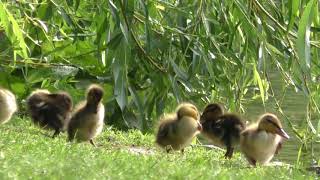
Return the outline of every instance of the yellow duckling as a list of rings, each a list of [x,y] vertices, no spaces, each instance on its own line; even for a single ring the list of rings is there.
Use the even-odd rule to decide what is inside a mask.
[[[225,158],[231,158],[233,154],[234,148],[239,145],[240,137],[240,133],[245,129],[245,125],[242,121],[240,117],[235,114],[229,113],[224,114],[222,106],[216,103],[208,105],[205,109],[201,116],[200,121],[203,128],[202,134],[206,137],[215,145],[221,147],[226,147],[227,149],[225,154]]]
[[[266,113],[260,117],[257,123],[250,126],[245,130],[241,133],[240,142],[240,148],[243,153],[250,164],[254,166],[258,163],[262,165],[267,164],[279,150],[281,148],[281,144],[283,139],[289,139],[288,134],[284,131],[280,122],[276,115],[270,113]]]
[[[202,126],[199,122],[199,114],[197,108],[193,104],[187,103],[182,103],[177,108],[176,113],[171,114],[163,116],[160,120],[160,123],[156,137],[156,142],[160,147],[165,148],[168,153],[171,149],[176,150],[180,150],[183,152],[185,147],[190,144],[193,138],[202,130]]]
[[[41,128],[54,130],[55,131],[52,137],[53,138],[60,134],[60,132],[65,130],[67,124],[70,119],[73,104],[70,96],[67,92],[51,93],[45,89],[39,89],[32,92],[29,96],[26,101],[29,114],[30,114],[34,124],[39,125]]]
[[[87,91],[87,100],[78,104],[74,111],[74,112],[68,126],[68,140],[71,141],[75,139],[79,142],[85,141],[89,141],[93,146],[96,146],[93,139],[102,132],[104,123],[105,108],[102,102],[101,103],[104,91],[100,86],[94,84],[90,85]]]
[[[0,88],[0,124],[3,124],[9,121],[14,113],[17,111],[17,107],[15,95],[13,93],[6,89]]]

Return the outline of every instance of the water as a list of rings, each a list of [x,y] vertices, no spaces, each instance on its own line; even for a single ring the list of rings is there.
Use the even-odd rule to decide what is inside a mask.
[[[266,107],[264,107],[260,98],[245,105],[246,109],[244,116],[249,121],[256,121],[259,116],[264,113],[268,112],[276,114],[280,119],[286,132],[290,135],[290,139],[284,142],[282,149],[278,155],[274,159],[292,164],[296,162],[298,155],[299,150],[301,143],[289,126],[285,118],[280,115],[282,114],[278,112],[275,102],[272,97],[266,102]],[[270,77],[275,94],[275,97],[279,100],[283,97],[283,101],[282,102],[281,107],[285,115],[287,115],[291,122],[299,129],[304,129],[308,126],[306,119],[306,112],[308,100],[306,96],[301,92],[295,92],[293,88],[289,87],[283,96],[284,85],[278,73],[271,73]],[[302,155],[301,160],[307,164],[311,162],[311,152],[307,152]],[[317,159],[315,160],[319,160],[320,154],[320,144],[314,144],[315,149],[314,154]],[[316,127],[319,119],[315,118],[312,122],[315,128]]]

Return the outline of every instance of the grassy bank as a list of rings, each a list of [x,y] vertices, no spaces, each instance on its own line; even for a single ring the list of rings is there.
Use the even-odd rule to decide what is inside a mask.
[[[29,119],[23,119],[15,118],[14,120],[0,127],[0,179],[10,179],[14,178],[21,179],[95,179],[186,179],[210,179],[214,178],[227,179],[314,179],[313,174],[300,169],[287,166],[277,167],[266,167],[248,168],[248,164],[237,152],[232,160],[225,160],[223,157],[223,152],[216,150],[209,150],[202,147],[191,147],[187,148],[184,154],[178,153],[173,153],[167,154],[155,147],[153,143],[154,139],[153,135],[143,135],[138,131],[122,132],[105,127],[103,134],[96,139],[97,148],[93,147],[88,143],[75,144],[66,142],[66,135],[64,134],[55,139],[45,136],[49,132],[41,131],[32,125]]]

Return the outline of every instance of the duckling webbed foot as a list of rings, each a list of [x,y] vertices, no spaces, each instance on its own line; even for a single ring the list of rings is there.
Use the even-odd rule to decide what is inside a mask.
[[[52,138],[54,138],[60,134],[60,130],[55,130],[54,135],[53,133]]]
[[[250,157],[246,158],[248,159],[249,163],[255,167],[256,167],[256,160],[252,158],[248,158]]]
[[[230,147],[227,147],[227,150],[224,156],[226,160],[227,159],[231,159],[233,155],[234,148]]]
[[[276,155],[280,153],[279,152],[282,148],[282,142],[279,142],[275,152]]]
[[[232,147],[231,138],[229,135],[226,135],[224,138],[225,145],[227,150],[224,157],[226,158],[224,159],[231,159],[233,154],[234,148]]]
[[[97,146],[91,138],[89,142],[91,143],[89,144],[91,144],[95,147],[97,147]]]
[[[168,145],[168,146],[165,147],[166,152],[169,153],[172,149],[172,147]]]

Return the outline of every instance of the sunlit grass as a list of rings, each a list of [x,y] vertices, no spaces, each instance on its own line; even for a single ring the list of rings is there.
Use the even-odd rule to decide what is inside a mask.
[[[96,139],[97,149],[88,143],[83,143],[79,144],[66,142],[66,134],[61,135],[57,138],[53,139],[45,135],[50,133],[43,131],[32,125],[29,119],[21,119],[17,118],[0,127],[0,179],[30,179],[128,179],[211,179],[213,178],[224,179],[311,179],[315,178],[312,174],[303,170],[287,166],[277,167],[267,167],[249,168],[247,164],[238,152],[231,161],[223,159],[223,152],[215,150],[210,150],[200,147],[188,147],[183,155],[177,152],[168,154],[160,150],[154,146],[154,139],[153,135],[144,135],[138,131],[121,132],[111,128],[105,127],[103,134]]]

